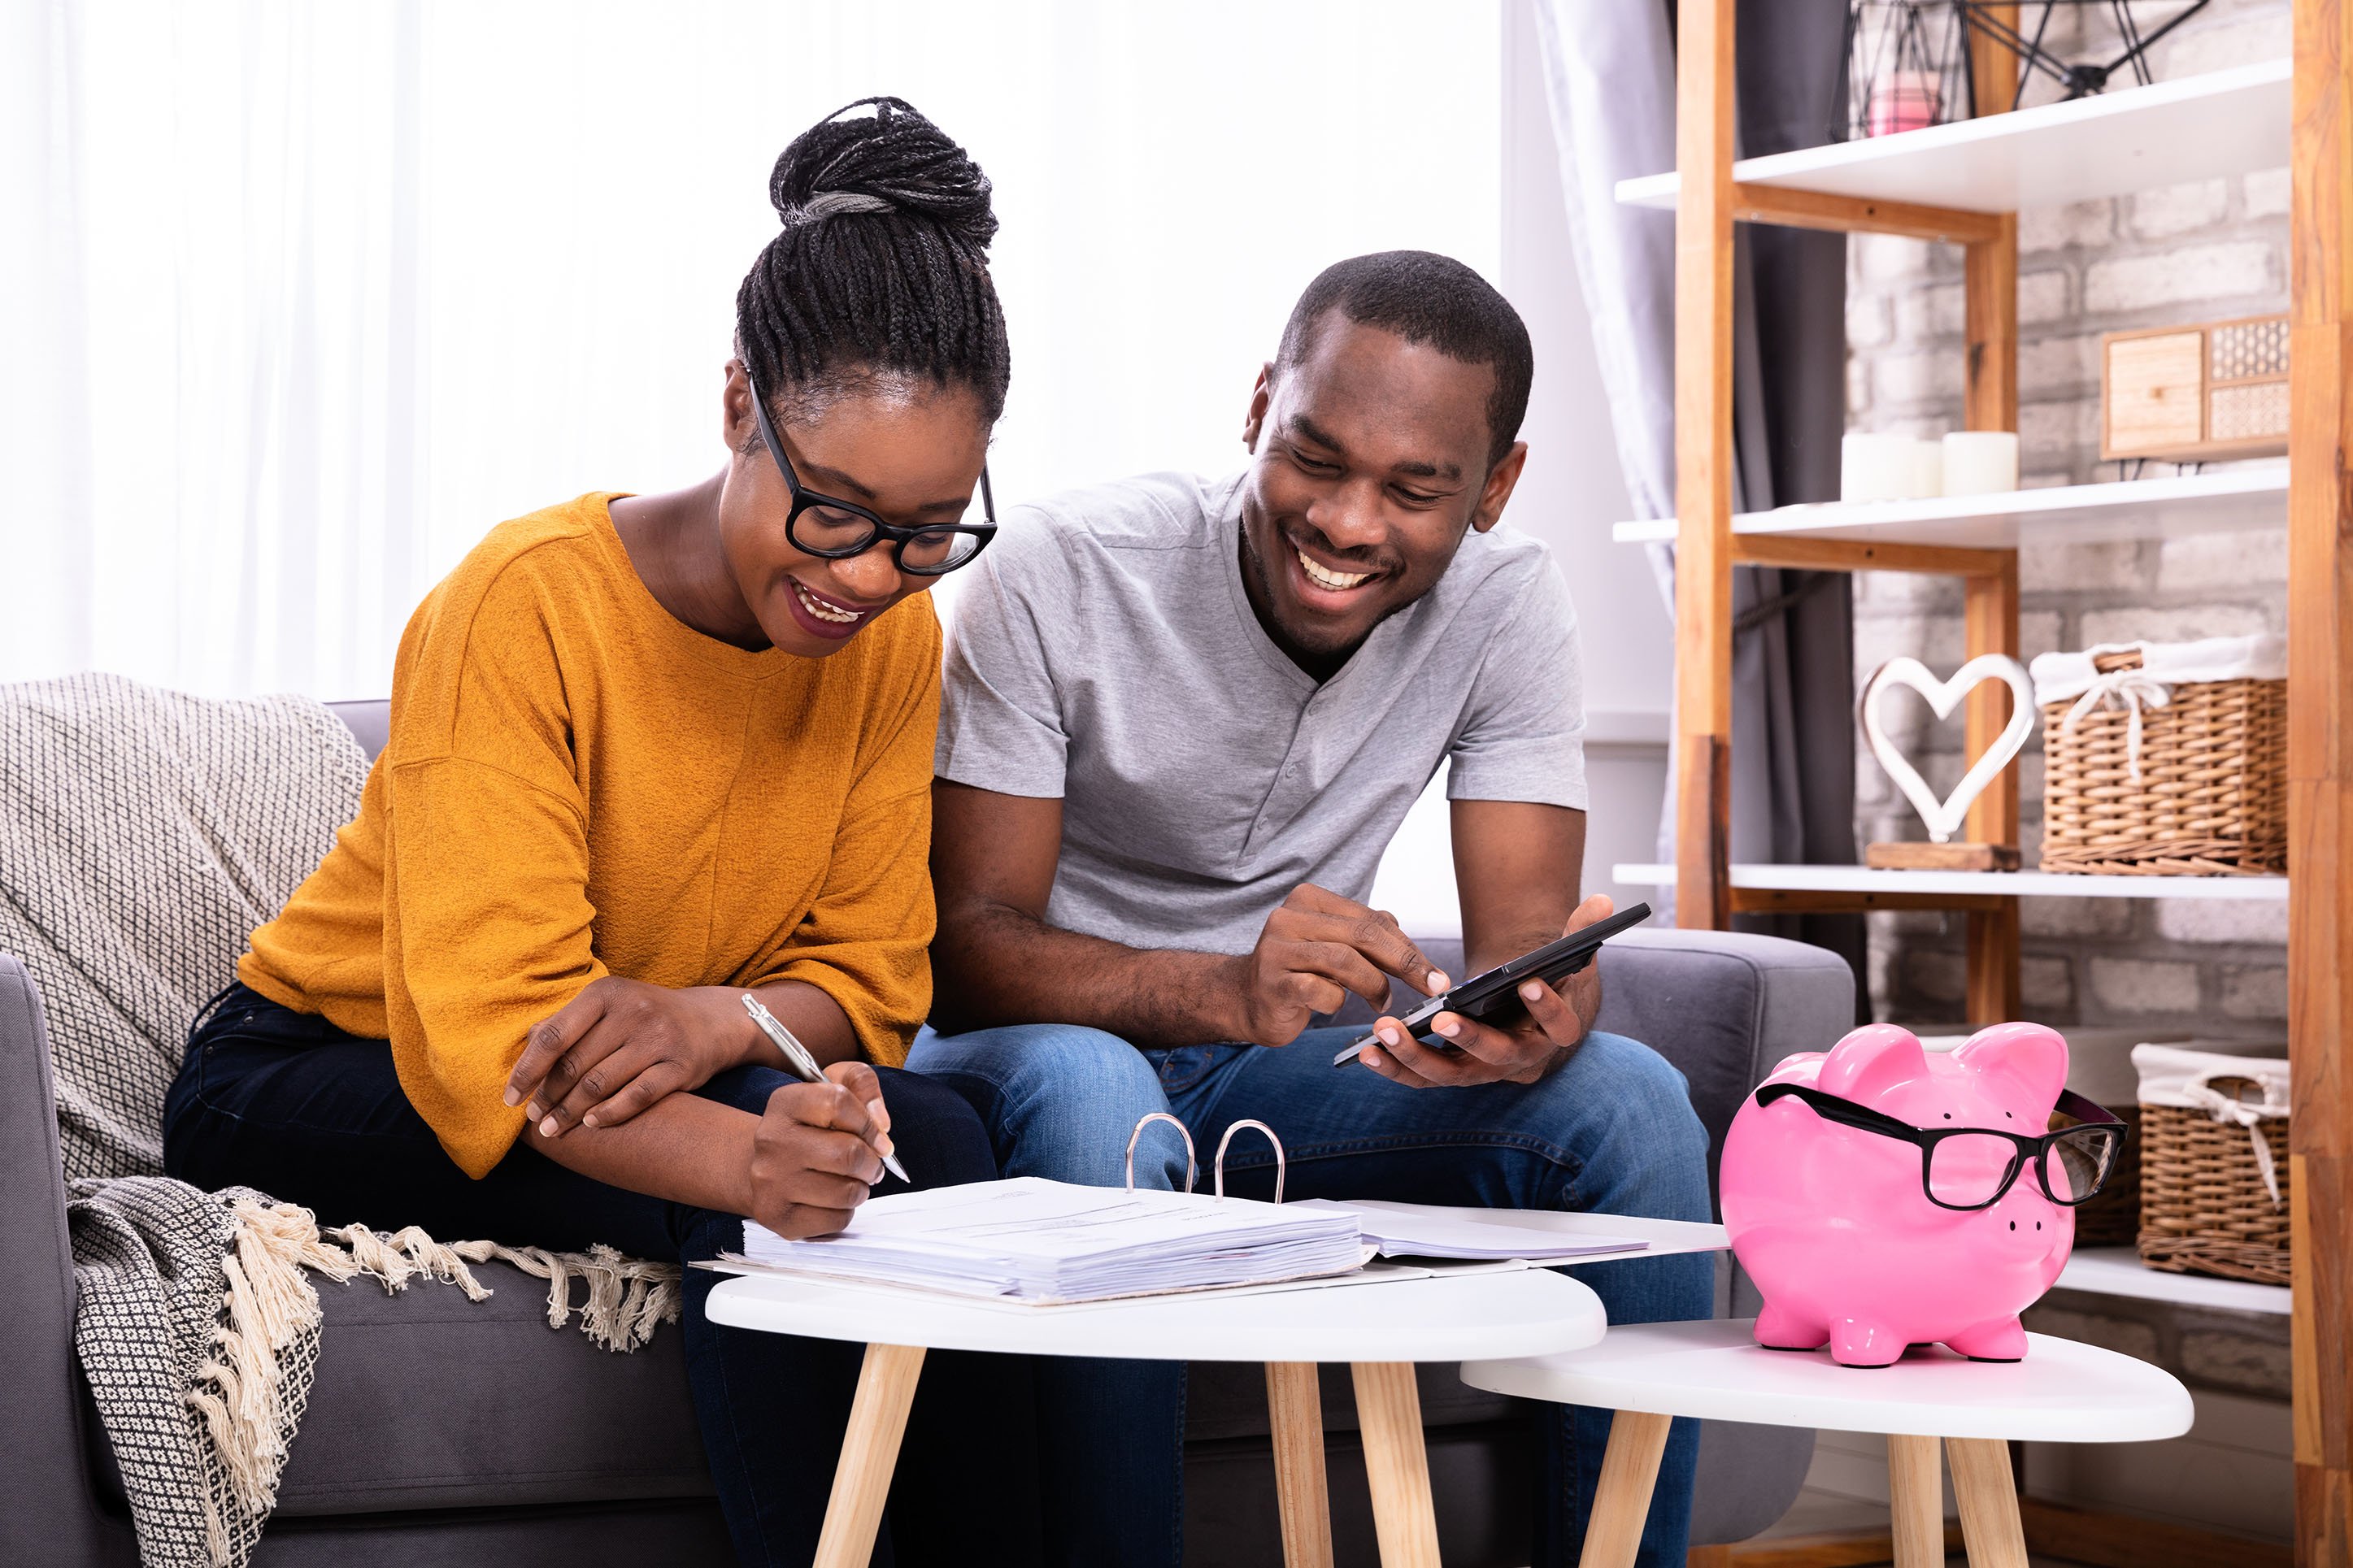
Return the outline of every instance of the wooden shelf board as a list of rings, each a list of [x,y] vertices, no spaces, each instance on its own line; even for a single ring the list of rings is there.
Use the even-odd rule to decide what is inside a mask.
[[[1734,181],[1853,197],[1994,213],[2108,197],[2147,188],[2289,165],[2291,63],[2284,58],[1907,132],[1738,161],[1732,166]],[[1672,172],[1620,182],[1615,194],[1623,205],[1671,209],[1678,204],[1678,177]]]
[[[1799,505],[1735,515],[1735,534],[1879,544],[1898,543],[1957,548],[2014,549],[2029,543],[2136,540],[2284,527],[2287,479],[2286,465],[2266,463],[2212,473],[1912,500]],[[1668,518],[1618,522],[1612,536],[1620,543],[1673,542],[1677,520]]]
[[[2149,877],[2060,874],[2028,871],[2011,873],[1873,870],[1858,866],[1735,864],[1730,868],[1731,887],[1821,892],[2168,899],[2213,899],[2284,901],[2289,894],[2286,877]],[[1675,881],[1675,867],[1658,863],[1626,863],[1612,867],[1612,879],[1627,886],[1664,886]]]
[[[2166,1301],[2182,1305],[2279,1315],[2289,1314],[2291,1292],[2287,1287],[2157,1270],[2144,1266],[2134,1248],[2121,1247],[2077,1249],[2053,1288],[2098,1294]]]

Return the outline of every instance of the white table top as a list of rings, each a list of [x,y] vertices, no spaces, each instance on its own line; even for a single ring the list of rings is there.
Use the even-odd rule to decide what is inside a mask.
[[[1034,1307],[775,1274],[741,1275],[720,1285],[708,1298],[708,1316],[720,1324],[835,1340],[1011,1353],[1245,1362],[1447,1362],[1476,1357],[1529,1356],[1590,1346],[1604,1335],[1607,1315],[1595,1293],[1579,1282],[1541,1268],[1348,1284],[1331,1288],[1163,1296],[1082,1305]]]
[[[1749,1319],[1619,1327],[1593,1348],[1532,1358],[1467,1363],[1461,1373],[1473,1387],[1552,1402],[1792,1426],[1942,1436],[2074,1442],[2128,1442],[2172,1437],[2189,1430],[2193,1408],[2186,1388],[2160,1368],[2096,1346],[2031,1333],[2027,1358],[2017,1363],[1972,1363],[1938,1347],[1914,1351],[1891,1368],[1840,1367],[1826,1352],[1776,1352],[1756,1345]]]

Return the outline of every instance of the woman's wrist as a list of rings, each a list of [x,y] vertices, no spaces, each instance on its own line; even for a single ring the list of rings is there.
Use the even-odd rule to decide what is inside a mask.
[[[839,1061],[862,1059],[862,1049],[847,1014],[823,989],[802,980],[779,981],[751,992],[804,1046],[821,1067]],[[720,987],[735,1016],[730,1023],[740,1023],[747,1032],[738,1063],[785,1068],[781,1052],[744,1010],[740,1000],[743,991]]]
[[[711,1045],[715,1072],[744,1065],[775,1065],[776,1050],[740,1001],[746,989],[731,986],[705,986],[693,989],[702,1010],[703,1037]]]

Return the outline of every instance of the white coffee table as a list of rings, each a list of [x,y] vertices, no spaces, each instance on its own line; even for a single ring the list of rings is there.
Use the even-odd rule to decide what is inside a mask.
[[[1888,1435],[1896,1568],[1942,1568],[1945,1559],[1939,1470],[1939,1446],[1949,1455],[1968,1559],[1975,1568],[2026,1568],[2027,1559],[2006,1442],[2133,1442],[2176,1436],[2189,1429],[2193,1408],[2186,1388],[2160,1368],[2100,1347],[2031,1333],[2025,1360],[2010,1363],[1974,1363],[1938,1347],[1917,1349],[1887,1368],[1838,1366],[1825,1352],[1771,1351],[1755,1343],[1753,1319],[1621,1326],[1594,1347],[1531,1358],[1465,1362],[1461,1376],[1474,1387],[1522,1397],[1615,1410],[1581,1568],[1631,1568],[1671,1419],[1675,1415]]]
[[[1602,1339],[1607,1319],[1599,1299],[1582,1283],[1543,1268],[1340,1284],[1329,1288],[1158,1297],[1082,1306],[1035,1309],[796,1277],[748,1274],[723,1282],[707,1300],[711,1321],[740,1328],[859,1342],[868,1346],[816,1560],[818,1568],[863,1568],[871,1555],[906,1418],[926,1349],[1156,1360],[1265,1363],[1286,1562],[1295,1568],[1330,1568],[1332,1554],[1315,1363],[1351,1363],[1381,1560],[1389,1568],[1436,1568],[1439,1550],[1413,1363],[1537,1356],[1589,1346]]]

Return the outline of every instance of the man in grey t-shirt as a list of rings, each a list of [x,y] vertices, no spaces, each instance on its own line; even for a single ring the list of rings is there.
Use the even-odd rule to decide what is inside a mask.
[[[1393,981],[1428,995],[1449,984],[1388,916],[1366,907],[1381,852],[1440,763],[1446,764],[1466,963],[1474,973],[1609,914],[1608,899],[1577,900],[1586,804],[1578,645],[1566,585],[1541,544],[1498,525],[1526,455],[1517,437],[1533,367],[1526,331],[1507,302],[1467,267],[1424,252],[1391,252],[1340,263],[1311,284],[1257,384],[1243,431],[1250,466],[1224,480],[1164,474],[1097,487],[1014,510],[961,598],[950,637],[934,782],[935,1010],[909,1065],[958,1087],[988,1120],[1005,1173],[1115,1185],[1138,1117],[1171,1110],[1205,1152],[1239,1120],[1271,1124],[1288,1151],[1288,1193],[1709,1218],[1704,1137],[1678,1074],[1644,1045],[1589,1030],[1600,999],[1596,972],[1523,991],[1524,1016],[1499,1027],[1441,1013],[1434,1043],[1417,1042],[1386,1012]],[[1053,1554],[1069,1563],[1174,1562],[1182,1365],[1050,1360],[1039,1367]],[[1546,1410],[1539,1562],[1573,1561],[1603,1454],[1608,1412]],[[1712,1265],[1692,1257],[1608,1263],[1584,1271],[1618,1323],[1705,1316],[1712,1306]],[[1670,1439],[1641,1561],[1682,1563],[1696,1432]],[[1315,1026],[1354,994],[1382,1011],[1377,1045],[1346,1066],[1331,1058],[1356,1030]],[[1146,1135],[1135,1178],[1174,1185],[1186,1163],[1174,1137]],[[1244,1193],[1271,1187],[1271,1152],[1239,1143],[1225,1170]]]

